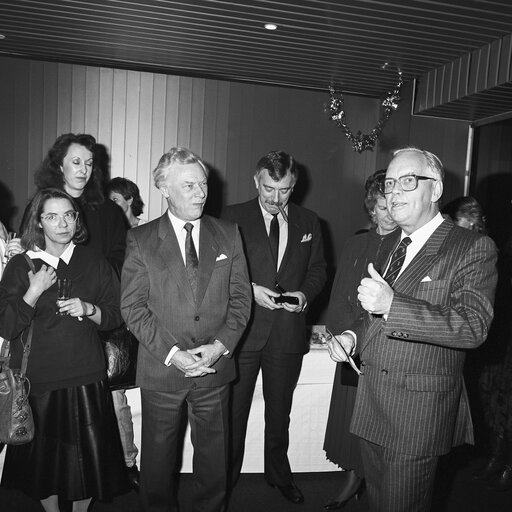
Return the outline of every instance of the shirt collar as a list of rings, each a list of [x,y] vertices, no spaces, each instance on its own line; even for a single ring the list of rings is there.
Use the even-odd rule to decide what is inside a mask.
[[[32,259],[40,259],[57,270],[59,260],[62,260],[68,265],[73,253],[75,246],[74,242],[70,242],[59,258],[43,250],[36,246],[36,250],[32,251],[32,250],[27,251],[27,255]]]
[[[185,221],[173,215],[170,211],[171,210],[167,210],[169,218],[176,234],[178,235],[184,227],[184,225],[188,222],[192,224],[196,230],[196,232],[198,232],[200,224],[200,218],[192,221]]]
[[[258,203],[260,207],[264,219],[271,221],[272,217],[273,219],[273,214],[269,213],[268,211],[264,209],[258,197]],[[288,202],[287,204],[284,208],[285,213],[288,214]],[[282,218],[282,216],[279,212],[278,215],[278,219]]]
[[[444,220],[442,215],[439,211],[438,214],[423,226],[411,234],[407,235],[402,231],[401,236],[401,240],[407,236],[411,239],[411,243],[423,245],[427,241],[437,228],[441,225]]]

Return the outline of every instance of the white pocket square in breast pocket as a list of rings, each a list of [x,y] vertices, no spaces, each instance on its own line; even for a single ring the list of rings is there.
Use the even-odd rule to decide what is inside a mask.
[[[422,283],[425,282],[430,282],[433,280],[428,276],[424,277],[421,281]]]
[[[227,257],[227,256],[223,253],[219,255],[216,259],[216,261],[221,261],[228,258]]]
[[[312,240],[312,234],[310,233],[308,234],[304,234],[302,238],[301,243],[303,243],[308,242]]]

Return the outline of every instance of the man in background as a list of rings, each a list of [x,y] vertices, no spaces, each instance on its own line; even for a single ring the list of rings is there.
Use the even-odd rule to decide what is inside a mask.
[[[265,411],[264,474],[269,485],[278,488],[285,498],[294,503],[303,503],[303,495],[294,483],[287,453],[289,442],[289,425],[293,394],[300,373],[303,356],[309,349],[309,340],[306,334],[306,310],[325,284],[326,277],[321,230],[317,216],[313,212],[289,202],[297,177],[297,170],[293,157],[281,151],[274,151],[261,158],[257,165],[254,181],[259,196],[248,202],[228,207],[224,217],[237,223],[241,232],[253,288],[255,303],[249,325],[237,351],[238,377],[232,387],[232,440],[230,482],[234,487],[242,468],[247,423],[256,381],[260,367],[262,371]]]

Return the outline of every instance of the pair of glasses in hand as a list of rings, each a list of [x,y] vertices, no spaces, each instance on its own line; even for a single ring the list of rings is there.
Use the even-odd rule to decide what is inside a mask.
[[[347,359],[347,361],[354,370],[358,375],[363,375],[363,373],[357,366],[352,357],[348,355],[343,346],[336,336],[326,328],[326,332],[330,337],[335,339],[342,350]]]

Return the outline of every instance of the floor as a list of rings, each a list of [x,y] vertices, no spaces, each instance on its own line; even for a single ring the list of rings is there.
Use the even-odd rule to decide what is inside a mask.
[[[452,452],[452,454],[442,460],[438,473],[434,503],[432,510],[436,512],[512,512],[512,490],[504,492],[493,492],[486,490],[485,483],[474,481],[471,476],[473,471],[484,461],[472,448],[466,447]],[[323,504],[335,494],[340,473],[336,472],[300,473],[295,475],[295,481],[305,495],[305,502],[299,506],[287,502],[277,491],[266,484],[261,474],[242,474],[238,485],[233,493],[228,512],[319,512],[323,510]],[[0,488],[0,512],[44,512],[39,504],[18,492]],[[112,503],[93,503],[90,512],[140,512],[138,498],[134,491],[116,498]],[[183,474],[180,483],[179,500],[181,504],[181,512],[189,512],[191,508],[192,480],[190,474]],[[359,501],[351,500],[343,510],[347,512],[364,512],[368,510],[366,495],[364,493]]]

